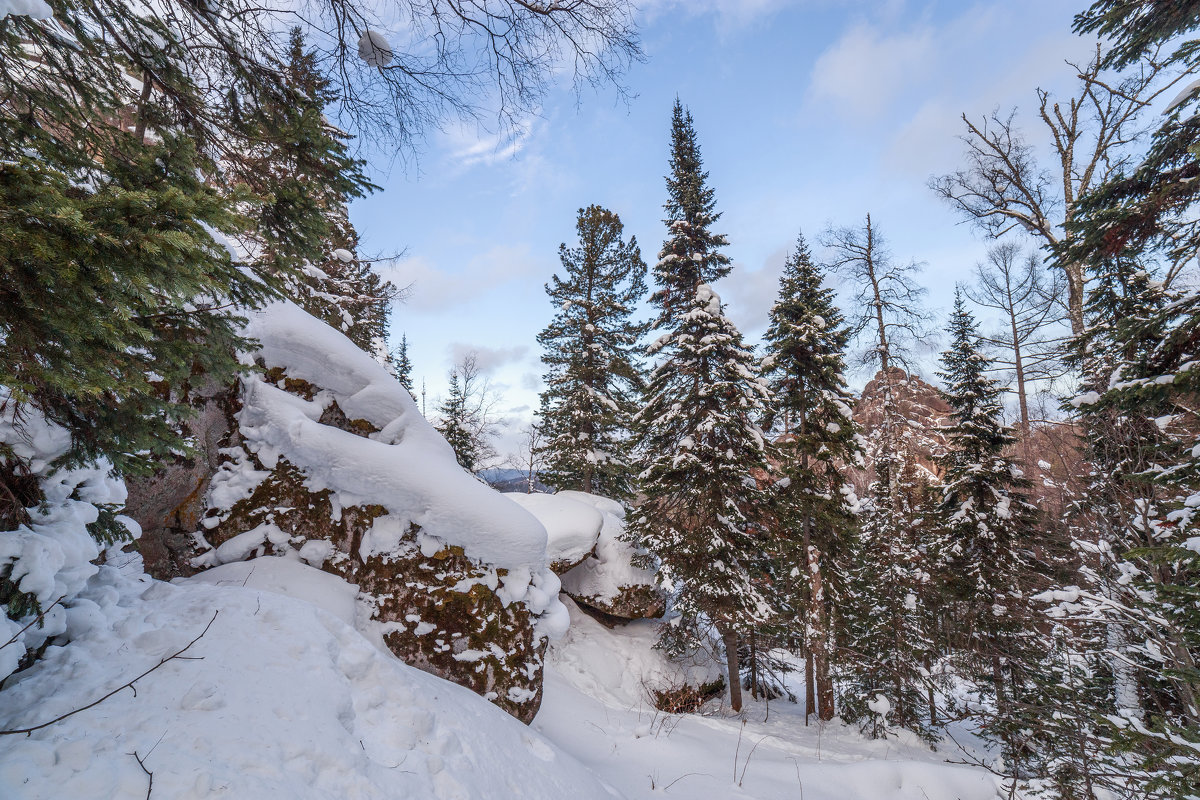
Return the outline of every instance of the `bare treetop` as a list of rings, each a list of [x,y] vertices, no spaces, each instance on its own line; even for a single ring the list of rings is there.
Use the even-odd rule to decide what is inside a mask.
[[[360,129],[376,131],[408,150],[428,129],[439,127],[449,118],[484,122],[489,115],[502,130],[515,130],[524,115],[535,112],[561,71],[570,71],[575,91],[612,84],[623,95],[622,75],[632,63],[643,59],[630,0],[396,0],[386,20],[363,0],[309,0],[304,15],[329,72],[338,78],[343,115]],[[358,57],[358,42],[370,32],[386,38],[391,57],[373,65]]]

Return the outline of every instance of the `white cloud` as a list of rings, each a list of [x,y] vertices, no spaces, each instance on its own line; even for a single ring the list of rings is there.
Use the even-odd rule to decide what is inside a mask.
[[[684,14],[691,16],[713,15],[718,26],[724,28],[734,28],[743,27],[790,5],[802,4],[794,0],[642,0],[637,9],[648,25],[669,14]]]
[[[936,54],[934,30],[925,26],[891,34],[876,26],[859,23],[852,27],[836,42],[819,56],[814,66],[809,93],[817,102],[827,102],[846,115],[859,118],[870,118],[880,116],[891,108],[897,96],[906,88],[925,81],[930,77]]]
[[[474,353],[476,357],[476,365],[481,375],[488,375],[492,374],[505,365],[523,360],[530,348],[526,345],[519,345],[508,347],[491,348],[486,346],[457,342],[453,342],[447,347],[453,364],[458,364],[467,356]]]
[[[789,248],[781,247],[770,254],[759,268],[752,271],[737,263],[725,283],[716,287],[728,304],[727,314],[745,335],[753,335],[765,329],[770,309],[778,296],[779,280]]]
[[[472,258],[463,266],[454,271],[420,256],[405,259],[382,271],[383,276],[399,287],[411,286],[411,295],[406,304],[406,312],[437,312],[461,305],[482,296],[500,285],[531,276],[542,268],[532,257],[527,244],[497,245]]]
[[[473,131],[464,125],[453,128],[443,136],[442,145],[447,152],[446,157],[454,171],[462,172],[479,165],[490,166],[513,159],[526,148],[540,128],[537,116],[529,116],[517,123],[514,129],[497,132],[489,132],[477,128]]]

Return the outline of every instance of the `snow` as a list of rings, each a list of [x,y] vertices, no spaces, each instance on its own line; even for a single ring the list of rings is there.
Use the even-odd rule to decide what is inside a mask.
[[[1084,405],[1091,405],[1099,402],[1100,398],[1099,392],[1092,390],[1073,398],[1069,401],[1071,406],[1077,409]]]
[[[611,499],[576,491],[563,491],[556,495],[589,504],[602,514],[603,524],[592,555],[561,577],[563,590],[577,597],[590,597],[605,601],[615,600],[623,587],[655,586],[654,572],[634,566],[632,560],[637,550],[623,539],[625,527],[625,510],[620,504]]]
[[[344,263],[348,263],[354,260],[354,254],[348,250],[341,248],[333,250],[333,256]]]
[[[290,378],[303,380],[323,389],[310,402],[289,393],[255,375],[247,376],[238,421],[248,447],[268,469],[282,456],[306,475],[306,486],[313,491],[331,489],[336,507],[381,504],[389,513],[377,519],[362,546],[371,552],[383,552],[414,524],[420,526],[424,549],[438,550],[440,545],[460,546],[469,558],[504,570],[502,596],[509,601],[525,601],[533,613],[562,618],[566,614],[556,600],[558,581],[546,564],[547,532],[535,517],[461,468],[443,437],[423,418],[412,397],[385,368],[339,333],[289,302],[278,302],[250,316],[244,333],[259,342],[258,357],[269,367],[283,367]],[[318,422],[322,414],[335,401],[349,419],[364,419],[380,431],[367,438]],[[256,476],[225,477],[217,486],[223,498],[247,494]],[[215,563],[234,560],[218,553]]]
[[[561,494],[551,495],[547,494],[508,493],[504,495],[529,512],[540,521],[547,531],[547,560],[552,563],[576,564],[591,552],[600,534],[604,521],[601,512],[591,505]]]
[[[34,615],[15,620],[0,615],[0,682],[11,674],[27,650],[36,649],[46,640],[66,632],[75,618],[88,613],[91,607],[77,597],[98,568],[92,563],[101,555],[101,547],[86,527],[98,519],[101,506],[123,504],[127,496],[124,483],[110,475],[111,466],[103,461],[91,467],[57,470],[52,463],[67,452],[71,441],[66,429],[46,420],[37,410],[14,401],[5,387],[0,387],[0,445],[7,445],[17,457],[26,462],[44,497],[44,506],[27,508],[28,524],[19,524],[15,530],[0,532],[0,570],[23,592],[34,596],[44,615],[38,625]],[[135,539],[141,532],[136,522],[126,517],[117,517]]]
[[[1187,84],[1171,101],[1162,112],[1164,115],[1170,113],[1185,102],[1192,97],[1195,92],[1200,88],[1200,79],[1196,79]]]
[[[372,30],[367,30],[361,36],[358,43],[358,56],[370,66],[383,68],[393,60],[393,52],[386,38],[382,33]]]
[[[29,735],[0,738],[0,797],[24,800],[67,797],[78,800],[146,797],[150,779],[137,760],[153,775],[153,796],[184,800],[217,797],[293,800],[339,798],[551,799],[602,800],[621,796],[550,741],[467,690],[410,667],[382,651],[338,617],[312,604],[253,587],[259,582],[306,593],[313,585],[303,566],[280,559],[262,559],[245,587],[229,584],[240,573],[229,569],[216,585],[210,575],[172,585],[102,567],[84,594],[95,604],[94,624],[66,647],[50,646],[44,659],[9,682],[0,711],[0,728],[29,727],[82,707],[180,650],[212,623],[183,659],[171,661],[102,703]],[[316,599],[342,604],[352,587]]]
[[[28,16],[34,19],[50,19],[53,14],[52,10],[45,0],[0,0],[0,20],[8,15],[21,16]]]
[[[716,705],[706,706],[703,714],[672,715],[657,711],[646,701],[646,687],[676,684],[683,671],[655,649],[657,623],[642,620],[610,631],[571,607],[571,631],[548,650],[544,700],[532,727],[630,798],[672,796],[694,800],[772,800],[801,797],[808,800],[992,800],[999,795],[999,780],[983,769],[948,763],[963,757],[951,743],[933,752],[914,735],[901,731],[884,740],[868,740],[855,729],[838,722],[803,724],[803,673],[789,675],[790,687],[802,702],[773,701],[768,705],[745,696],[746,711],[738,716]],[[691,668],[693,679],[715,674],[712,665],[701,662]],[[961,742],[972,738],[960,729],[954,734]]]
[[[355,626],[358,586],[347,583],[337,576],[306,565],[297,560],[285,557],[265,557],[256,559],[227,564],[204,571],[179,583],[210,584],[220,586],[238,586],[300,599],[326,611],[348,625]]]

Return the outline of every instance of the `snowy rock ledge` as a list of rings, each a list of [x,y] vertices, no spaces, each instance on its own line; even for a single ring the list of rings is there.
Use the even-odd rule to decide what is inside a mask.
[[[547,563],[547,532],[536,518],[462,469],[442,436],[422,417],[409,393],[377,362],[341,334],[289,302],[279,302],[251,315],[245,332],[262,346],[253,357],[263,371],[246,377],[234,405],[227,444],[220,450],[221,464],[208,486],[199,539],[205,549],[192,563],[202,569],[265,555],[295,557],[359,586],[363,630],[375,629],[393,652],[407,663],[471,688],[524,721],[531,721],[540,703],[545,640],[563,635],[570,617],[558,597],[560,582]]]
[[[601,533],[604,522],[601,512],[590,504],[575,499],[569,495],[578,493],[561,493],[553,495],[541,493],[506,493],[505,496],[531,513],[542,523],[548,534],[547,557],[553,570],[560,575],[582,562],[593,550]]]

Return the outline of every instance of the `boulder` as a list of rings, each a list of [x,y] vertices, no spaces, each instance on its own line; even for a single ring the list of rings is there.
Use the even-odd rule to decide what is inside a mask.
[[[640,551],[624,539],[625,509],[621,504],[611,499],[576,491],[562,491],[555,496],[590,506],[602,514],[603,524],[593,551],[576,566],[561,576],[562,588],[581,608],[598,612],[597,619],[609,623],[625,620],[659,618],[666,612],[666,595],[656,583],[654,571],[634,564]]]
[[[409,393],[377,362],[336,331],[290,303],[280,302],[251,315],[245,332],[261,344],[254,358],[260,371],[245,376],[224,410],[230,428],[220,440],[216,469],[195,469],[194,478],[203,498],[191,567],[196,570],[257,557],[282,556],[299,559],[359,586],[357,627],[376,637],[405,662],[476,691],[522,721],[531,722],[541,702],[543,658],[548,638],[563,634],[569,617],[558,597],[559,580],[546,564],[546,531],[534,517],[460,468],[449,446],[419,412]],[[176,526],[190,522],[177,513]]]
[[[571,493],[566,492],[552,495],[541,493],[506,493],[505,495],[528,511],[541,522],[547,532],[547,558],[553,571],[560,576],[579,564],[592,553],[599,537],[604,523],[602,513],[593,505],[571,497]]]

